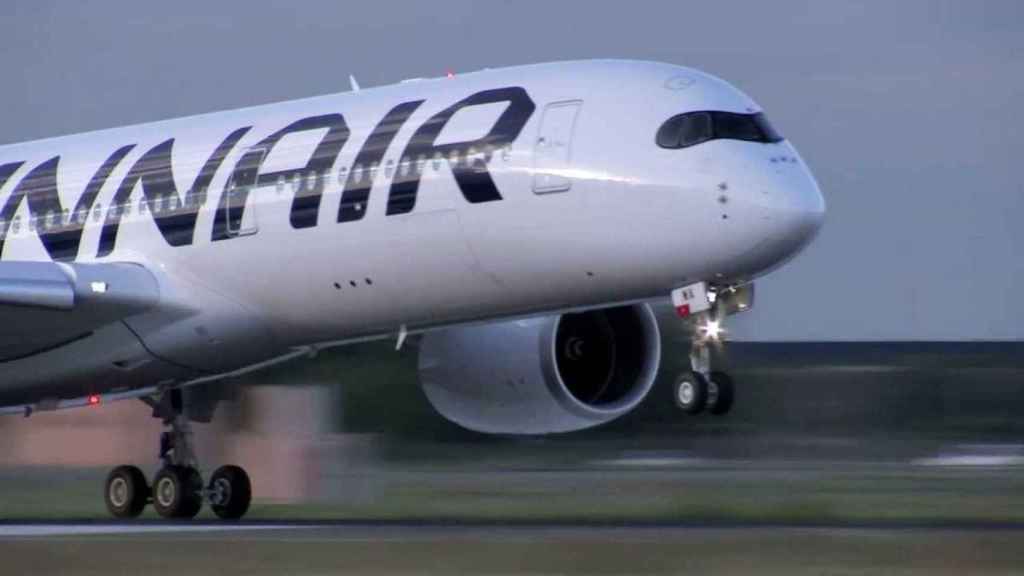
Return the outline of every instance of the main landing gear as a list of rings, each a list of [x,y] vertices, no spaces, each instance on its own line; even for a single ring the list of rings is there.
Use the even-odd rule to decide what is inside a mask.
[[[678,314],[687,321],[692,333],[689,355],[690,369],[677,377],[673,385],[673,397],[678,408],[688,414],[697,414],[705,411],[714,415],[724,415],[730,411],[734,403],[735,388],[733,379],[725,372],[712,370],[711,346],[720,344],[722,337],[721,321],[727,316],[748,310],[753,306],[753,284],[736,287],[730,287],[717,292],[710,290],[705,283],[698,283],[673,291],[672,300]]]
[[[248,510],[251,500],[251,482],[246,472],[238,466],[222,466],[212,474],[208,484],[204,487],[192,446],[192,434],[189,419],[184,415],[182,391],[178,389],[165,392],[157,399],[147,399],[155,417],[160,417],[169,429],[160,434],[160,455],[163,465],[154,477],[152,485],[148,485],[142,471],[134,466],[125,465],[114,468],[107,477],[104,495],[107,509],[116,518],[136,518],[142,513],[147,503],[151,503],[160,516],[170,519],[191,519],[197,515],[205,501],[219,518],[230,520],[241,518]]]

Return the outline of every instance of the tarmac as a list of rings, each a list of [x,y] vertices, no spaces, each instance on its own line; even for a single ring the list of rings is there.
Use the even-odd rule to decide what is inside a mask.
[[[596,523],[540,522],[502,523],[289,521],[228,524],[212,522],[187,523],[90,521],[86,522],[19,522],[0,525],[0,556],[5,574],[256,574],[568,574],[666,574],[694,571],[707,574],[1016,574],[1024,564],[1024,523],[935,523],[913,524],[873,523]]]

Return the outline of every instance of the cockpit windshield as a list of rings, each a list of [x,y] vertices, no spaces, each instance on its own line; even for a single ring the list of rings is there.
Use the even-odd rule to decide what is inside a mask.
[[[770,143],[782,141],[783,137],[770,125],[763,113],[745,114],[717,111],[696,111],[682,114],[672,117],[663,124],[657,134],[656,141],[660,147],[670,149],[680,149],[716,139],[726,139]]]

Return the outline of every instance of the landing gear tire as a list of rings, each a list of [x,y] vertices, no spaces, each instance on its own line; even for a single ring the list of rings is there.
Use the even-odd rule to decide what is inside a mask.
[[[227,520],[235,520],[241,518],[248,510],[251,500],[251,483],[248,475],[241,467],[230,465],[219,467],[212,475],[207,489],[211,509],[219,518]]]
[[[723,415],[729,412],[733,404],[734,398],[734,384],[732,379],[726,372],[711,372],[708,382],[708,386],[709,392],[708,396],[707,409],[710,414],[717,415]]]
[[[239,466],[222,466],[211,475],[208,487],[204,487],[193,445],[190,421],[185,412],[185,390],[178,388],[165,390],[157,394],[140,398],[152,409],[152,415],[160,419],[166,429],[161,433],[159,456],[163,466],[153,478],[152,486],[147,486],[145,476],[136,466],[121,466],[110,472],[105,485],[105,502],[110,513],[117,518],[134,518],[140,515],[146,504],[150,502],[161,517],[168,519],[191,519],[198,515],[205,500],[219,518],[231,520],[240,518],[247,512],[251,504],[252,488],[248,474]]]
[[[108,510],[115,518],[124,519],[137,518],[143,511],[149,497],[149,491],[144,474],[140,469],[134,466],[123,465],[114,469],[109,473],[105,485],[105,503]]]
[[[673,387],[674,399],[678,408],[689,414],[697,414],[705,408],[708,397],[708,383],[704,376],[697,372],[687,372],[680,375],[675,382]]]
[[[202,501],[202,481],[198,472],[194,468],[182,466],[166,466],[160,470],[154,478],[152,490],[152,497],[154,509],[163,517],[169,519],[190,519],[196,516],[201,509]]]

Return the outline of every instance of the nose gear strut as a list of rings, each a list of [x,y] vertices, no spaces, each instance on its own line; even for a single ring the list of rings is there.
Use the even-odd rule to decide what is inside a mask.
[[[734,382],[726,372],[712,370],[711,346],[720,345],[724,332],[721,324],[727,316],[751,309],[753,304],[753,284],[715,290],[702,281],[674,290],[671,295],[676,312],[684,321],[692,337],[689,353],[690,370],[679,375],[673,385],[673,396],[676,404],[684,413],[695,414],[705,411],[715,415],[723,415],[730,411],[734,398]]]

